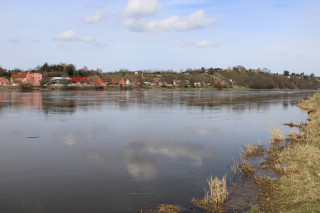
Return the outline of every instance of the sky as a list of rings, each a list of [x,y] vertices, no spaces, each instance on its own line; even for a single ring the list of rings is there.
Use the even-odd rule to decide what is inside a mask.
[[[139,70],[171,70],[178,71],[189,68],[213,67],[225,68],[241,65],[247,68],[268,68],[274,73],[281,73],[285,70],[296,73],[315,74],[320,77],[320,62],[319,58],[320,42],[320,0],[314,0],[135,0],[0,0],[0,66],[7,69],[19,68],[24,70],[32,69],[45,63],[52,64],[66,63],[73,64],[78,68],[86,66],[90,69],[101,69],[105,72],[115,71],[120,69]]]

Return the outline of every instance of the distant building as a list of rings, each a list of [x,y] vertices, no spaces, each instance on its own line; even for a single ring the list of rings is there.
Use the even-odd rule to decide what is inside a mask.
[[[71,79],[72,83],[87,83],[89,78],[84,78],[74,77],[69,78]]]
[[[177,87],[181,85],[181,80],[173,80],[173,86]]]
[[[26,84],[32,84],[34,86],[40,86],[42,79],[42,73],[32,73],[28,72],[24,73],[20,72],[22,73],[11,74],[11,82],[14,84],[18,84],[18,85],[23,83]]]
[[[111,85],[125,85],[126,83],[123,78],[119,79],[115,79],[115,78],[111,80]]]
[[[0,85],[2,86],[6,86],[10,85],[10,81],[6,78],[4,77],[0,77]]]
[[[68,77],[53,77],[50,81],[51,84],[60,85],[66,85],[71,84],[72,80]]]
[[[136,70],[135,75],[142,75],[143,77],[143,71],[137,71]]]

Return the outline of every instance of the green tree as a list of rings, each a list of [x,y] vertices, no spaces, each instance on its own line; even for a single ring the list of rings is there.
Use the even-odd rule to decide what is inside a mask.
[[[289,76],[290,74],[290,72],[286,70],[284,70],[283,73],[284,76]]]
[[[74,65],[72,64],[70,64],[66,66],[64,70],[64,71],[69,77],[73,77],[75,74],[75,70],[76,70]]]

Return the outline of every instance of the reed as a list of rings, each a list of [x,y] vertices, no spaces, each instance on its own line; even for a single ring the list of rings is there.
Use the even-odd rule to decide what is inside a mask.
[[[279,129],[273,128],[271,132],[272,134],[271,142],[274,143],[284,140],[284,137]]]
[[[204,198],[200,200],[192,199],[192,203],[197,206],[208,210],[221,211],[224,203],[227,201],[229,193],[227,189],[226,182],[226,176],[224,176],[221,180],[217,177],[214,178],[214,180],[212,176],[207,180],[209,186],[209,190],[206,190]]]
[[[259,157],[263,156],[264,149],[260,140],[258,141],[258,145],[256,144],[251,144],[245,145],[245,154],[247,158],[252,157]]]
[[[247,176],[254,173],[254,170],[251,164],[246,157],[246,156],[245,152],[241,149],[242,150],[240,154],[240,160],[236,165],[237,169],[245,176]]]

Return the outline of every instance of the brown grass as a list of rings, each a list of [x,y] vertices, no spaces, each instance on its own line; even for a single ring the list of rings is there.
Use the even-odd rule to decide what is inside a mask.
[[[298,138],[298,131],[296,130],[291,131],[291,134],[289,135],[291,140],[297,140]]]
[[[245,154],[247,158],[252,157],[259,157],[263,156],[264,149],[260,140],[258,141],[258,145],[254,144],[250,145],[251,144],[245,145]]]
[[[309,122],[304,125],[300,130],[300,134],[298,135],[292,131],[291,138],[294,143],[289,144],[280,150],[275,150],[273,154],[275,161],[274,167],[275,171],[281,173],[282,175],[280,179],[266,184],[266,187],[262,190],[265,194],[265,198],[261,205],[263,212],[320,212],[320,130],[320,94],[315,94],[310,100],[300,103],[299,107],[305,110],[309,113]]]
[[[286,125],[290,127],[298,127],[300,126],[292,122],[287,122],[289,123],[285,123],[282,125]]]
[[[273,128],[271,131],[272,136],[271,141],[271,143],[274,143],[284,140],[284,136],[283,136],[281,131],[279,129]]]
[[[251,164],[248,160],[244,151],[242,150],[240,154],[240,161],[236,164],[236,168],[245,176],[247,176],[254,173],[254,170]]]
[[[254,182],[258,185],[265,185],[273,181],[274,181],[276,180],[268,176],[261,176],[259,177],[254,177]]]
[[[204,198],[201,200],[192,199],[192,203],[197,206],[204,209],[209,210],[219,211],[223,211],[223,204],[227,201],[228,197],[228,192],[226,184],[226,176],[224,176],[221,180],[217,177],[214,178],[214,180],[212,176],[207,180],[209,186],[209,190],[206,190]]]
[[[181,212],[181,208],[177,206],[173,205],[161,204],[158,206],[157,212],[162,213],[177,213]]]

